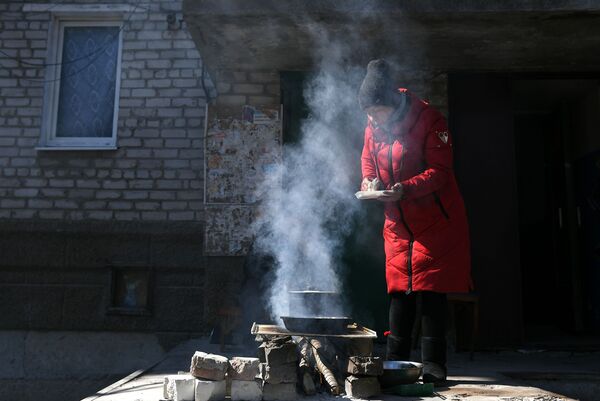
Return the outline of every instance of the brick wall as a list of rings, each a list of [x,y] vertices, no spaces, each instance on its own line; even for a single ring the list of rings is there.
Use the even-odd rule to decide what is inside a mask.
[[[280,103],[280,86],[279,73],[276,71],[245,71],[219,70],[216,74],[215,79],[219,95],[216,102],[220,105],[227,106],[240,107],[246,104],[254,106],[274,106],[278,107]]]
[[[180,13],[181,1],[129,1],[130,5],[138,5],[132,15],[125,14],[126,25],[123,30],[122,63],[117,142],[119,150],[91,151],[35,151],[40,142],[44,85],[25,78],[44,80],[44,68],[22,64],[0,54],[0,201],[0,219],[32,219],[144,221],[201,221],[203,216],[203,139],[205,104],[205,94],[201,83],[202,61]],[[24,59],[29,63],[45,63],[49,23],[53,5],[48,12],[23,12],[24,2],[0,2],[0,48],[11,56]],[[175,13],[178,22],[169,26],[167,19],[168,13]],[[120,0],[101,3],[124,4]],[[79,1],[75,3],[98,3]]]
[[[128,0],[129,5],[137,5],[135,12],[124,16],[121,81],[118,121],[117,150],[80,151],[39,151],[45,85],[25,78],[45,80],[45,68],[23,64],[0,54],[0,245],[0,313],[5,317],[0,325],[1,330],[107,330],[148,331],[177,336],[210,331],[211,318],[206,305],[205,290],[219,284],[218,279],[206,279],[221,270],[239,275],[239,270],[227,261],[207,261],[203,254],[204,218],[204,129],[206,101],[202,81],[202,59],[188,33],[180,11],[181,1],[146,1]],[[51,12],[23,11],[24,6],[31,8],[33,2],[13,1],[0,3],[0,49],[29,63],[45,64],[51,14],[65,4],[100,4],[91,0],[43,4]],[[111,269],[115,266],[133,266],[150,271],[153,279],[149,289],[153,303],[148,316],[126,316],[107,313],[111,300]],[[109,0],[101,3],[123,7],[128,2]],[[166,15],[175,13],[177,23],[169,25]]]

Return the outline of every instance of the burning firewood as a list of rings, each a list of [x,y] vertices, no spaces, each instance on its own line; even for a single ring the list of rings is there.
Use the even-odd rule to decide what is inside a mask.
[[[306,339],[302,338],[298,343],[300,355],[300,359],[299,366],[302,369],[310,368],[310,356],[312,355],[310,351],[310,345],[308,341]]]
[[[315,379],[316,367],[312,355],[310,343],[303,337],[298,343],[300,356],[299,367],[299,377],[301,381],[303,391],[307,395],[314,395],[317,391],[317,386],[315,383]]]
[[[315,339],[311,339],[310,343],[312,347],[312,353],[316,363],[317,368],[321,373],[325,379],[328,385],[330,390],[333,395],[340,395],[342,392],[342,388],[337,381],[332,371],[324,362],[319,353],[319,350],[322,349],[322,345],[319,341]]]

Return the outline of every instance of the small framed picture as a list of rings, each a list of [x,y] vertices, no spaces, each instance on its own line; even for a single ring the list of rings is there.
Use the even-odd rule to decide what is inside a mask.
[[[107,312],[111,314],[142,315],[151,315],[152,274],[149,268],[137,267],[120,267],[111,266],[110,300],[110,304]]]

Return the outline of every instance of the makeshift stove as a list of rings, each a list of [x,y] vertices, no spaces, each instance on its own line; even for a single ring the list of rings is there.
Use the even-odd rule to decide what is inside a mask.
[[[380,393],[380,385],[377,377],[383,373],[383,365],[381,359],[372,356],[373,340],[378,337],[375,332],[354,322],[348,317],[339,315],[339,293],[332,291],[290,291],[290,316],[281,316],[284,326],[254,323],[251,332],[261,344],[259,348],[259,359],[261,363],[264,385],[263,399],[291,400],[298,398],[298,391],[306,395],[312,395],[320,391],[327,391],[334,395],[345,393],[350,396],[358,398],[366,398]]]
[[[299,399],[303,395],[313,395],[319,392],[328,392],[334,395],[345,394],[355,398],[366,398],[379,394],[381,390],[379,378],[383,373],[383,360],[372,356],[373,341],[377,336],[374,331],[353,322],[351,318],[343,316],[336,308],[340,295],[331,291],[292,291],[290,315],[282,317],[285,326],[253,323],[251,332],[259,343],[257,357],[228,357],[197,351],[192,356],[189,373],[165,376],[163,390],[165,399],[176,401],[220,401],[229,396],[231,401],[291,401]]]

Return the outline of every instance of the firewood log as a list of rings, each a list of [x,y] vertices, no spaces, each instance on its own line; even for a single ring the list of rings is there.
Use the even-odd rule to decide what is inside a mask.
[[[324,362],[319,354],[319,350],[321,347],[321,343],[315,339],[311,339],[310,341],[312,348],[312,352],[318,369],[321,373],[325,379],[333,395],[340,395],[342,391],[342,388],[337,381],[334,374],[331,370]]]

